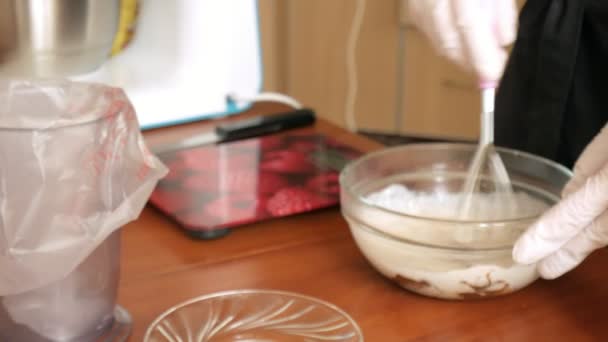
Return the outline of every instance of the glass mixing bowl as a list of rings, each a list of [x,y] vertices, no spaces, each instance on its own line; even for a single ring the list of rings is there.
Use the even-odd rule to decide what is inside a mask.
[[[409,215],[372,204],[366,197],[392,184],[400,184],[418,193],[435,194],[446,194],[460,192],[477,145],[463,144],[433,144],[415,144],[385,149],[364,156],[346,166],[340,177],[342,212],[349,225],[356,243],[369,262],[381,273],[408,290],[427,296],[448,299],[471,299],[502,295],[518,290],[530,284],[538,278],[535,265],[519,265],[512,260],[512,249],[516,240],[538,217],[545,209],[518,217],[481,220],[448,219],[430,215],[424,216]],[[509,174],[515,193],[525,194],[547,208],[559,200],[561,189],[571,177],[571,173],[567,168],[541,157],[510,149],[496,148]]]

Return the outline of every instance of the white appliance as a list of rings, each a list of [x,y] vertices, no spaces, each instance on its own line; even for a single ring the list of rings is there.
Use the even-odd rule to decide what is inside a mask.
[[[236,113],[245,110],[249,105],[245,102],[234,103],[226,101],[227,94],[235,94],[241,98],[252,98],[261,91],[263,75],[258,21],[257,0],[142,0],[134,38],[127,48],[109,60],[98,70],[90,74],[77,76],[72,79],[100,82],[124,88],[135,107],[142,129],[147,129]]]

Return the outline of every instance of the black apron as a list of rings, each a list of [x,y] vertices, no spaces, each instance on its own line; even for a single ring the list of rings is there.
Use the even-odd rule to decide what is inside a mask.
[[[537,154],[571,167],[585,147],[608,120],[608,50],[608,0],[528,0],[520,15],[517,38],[497,92],[495,114],[495,139],[497,144]]]

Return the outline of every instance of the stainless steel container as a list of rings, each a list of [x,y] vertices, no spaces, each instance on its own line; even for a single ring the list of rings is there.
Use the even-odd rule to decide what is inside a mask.
[[[120,12],[120,0],[0,0],[0,77],[14,76],[25,77],[50,77],[67,76],[87,73],[93,71],[109,58],[112,44],[118,28]]]

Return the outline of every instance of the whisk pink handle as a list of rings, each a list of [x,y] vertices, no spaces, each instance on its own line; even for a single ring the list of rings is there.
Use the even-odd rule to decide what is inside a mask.
[[[483,90],[483,89],[492,88],[496,88],[497,86],[497,81],[479,81],[479,88]]]

